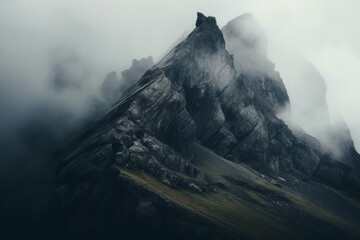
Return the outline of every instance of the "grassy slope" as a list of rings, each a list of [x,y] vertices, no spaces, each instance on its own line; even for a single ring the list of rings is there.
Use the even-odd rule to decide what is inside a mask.
[[[195,165],[204,172],[215,184],[219,184],[219,187],[215,193],[199,194],[184,190],[175,189],[161,183],[154,178],[140,171],[136,171],[120,170],[124,173],[136,181],[169,200],[180,205],[185,208],[198,213],[216,223],[231,232],[236,236],[246,236],[256,239],[301,239],[305,237],[303,234],[304,230],[292,222],[285,219],[283,214],[279,213],[286,207],[290,207],[321,220],[321,221],[338,227],[349,233],[354,237],[360,237],[360,231],[354,225],[310,199],[288,187],[284,187],[280,188],[272,184],[265,178],[261,177],[261,175],[243,165],[233,163],[222,158],[200,146],[194,146],[195,158]],[[286,205],[278,206],[278,202],[282,202]],[[356,209],[360,212],[357,204]]]

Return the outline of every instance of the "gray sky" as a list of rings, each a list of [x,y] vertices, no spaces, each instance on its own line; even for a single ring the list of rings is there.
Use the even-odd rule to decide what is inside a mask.
[[[216,17],[220,27],[236,16],[246,12],[252,12],[254,16],[266,30],[269,38],[269,59],[276,59],[280,51],[285,49],[300,54],[315,64],[328,84],[328,100],[331,111],[342,115],[350,128],[358,149],[360,149],[360,98],[358,94],[360,86],[360,17],[358,13],[360,2],[356,0],[303,0],[299,1],[277,0],[156,0],[70,0],[34,0],[30,1],[18,0],[0,0],[0,110],[7,114],[1,114],[0,125],[5,126],[8,122],[16,123],[31,113],[31,108],[44,101],[52,101],[64,105],[79,115],[87,97],[93,93],[109,71],[128,68],[132,59],[153,55],[156,60],[184,33],[193,29],[197,10]],[[48,82],[53,73],[52,68],[55,62],[70,58],[74,59],[70,71],[74,78],[83,81],[81,89],[70,90],[56,95],[48,91]]]

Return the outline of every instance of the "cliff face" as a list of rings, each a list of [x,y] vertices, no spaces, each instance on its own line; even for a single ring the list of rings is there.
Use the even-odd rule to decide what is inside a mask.
[[[215,18],[198,13],[198,17],[194,31],[171,51],[158,63],[144,74],[140,79],[114,107],[111,111],[71,144],[62,150],[63,156],[58,168],[57,178],[51,205],[52,215],[58,222],[54,225],[63,227],[70,231],[98,224],[104,218],[104,228],[121,224],[124,229],[132,222],[141,224],[149,223],[149,219],[159,224],[167,219],[171,224],[185,214],[186,210],[180,210],[174,215],[168,216],[166,212],[176,208],[159,194],[160,189],[152,191],[141,182],[145,179],[134,180],[134,174],[139,171],[169,187],[199,194],[214,193],[217,186],[207,172],[195,165],[196,153],[192,147],[195,143],[204,146],[226,159],[239,163],[245,163],[259,171],[274,176],[282,172],[298,172],[310,176],[319,172],[319,164],[325,157],[330,159],[317,140],[303,133],[294,134],[276,114],[289,104],[289,98],[281,78],[264,54],[258,53],[253,61],[262,61],[267,68],[265,72],[242,69],[242,62],[246,60],[237,47],[239,34],[230,22],[223,30],[225,34],[218,28]],[[336,168],[338,174],[328,175],[334,167],[330,164],[318,177],[333,178],[334,182],[341,183],[344,179],[352,181],[343,168]],[[240,38],[241,48],[247,47],[244,39]],[[195,217],[190,219],[193,224],[199,220]],[[211,229],[212,224],[205,221],[207,228]],[[147,220],[139,220],[145,214]],[[252,56],[250,49],[246,54]],[[256,41],[252,37],[249,42]],[[192,228],[184,226],[184,230]],[[227,51],[226,44],[230,46]]]

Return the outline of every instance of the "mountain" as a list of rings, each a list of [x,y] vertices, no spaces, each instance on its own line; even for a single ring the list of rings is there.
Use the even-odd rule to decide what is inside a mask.
[[[207,17],[198,12],[195,29],[137,81],[103,118],[97,121],[75,140],[60,151],[60,159],[49,208],[49,220],[54,235],[61,239],[81,238],[101,239],[117,237],[127,239],[323,239],[349,239],[359,237],[359,199],[348,195],[359,190],[358,171],[346,165],[322,146],[321,142],[300,128],[290,128],[278,115],[290,105],[288,93],[280,76],[266,56],[266,43],[262,42],[244,26],[258,25],[250,14],[244,15],[231,21],[220,30],[214,17]],[[346,188],[349,192],[343,193],[340,188]],[[260,67],[254,67],[258,62]]]

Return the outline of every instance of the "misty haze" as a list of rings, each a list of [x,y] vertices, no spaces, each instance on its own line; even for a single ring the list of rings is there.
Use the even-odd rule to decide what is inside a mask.
[[[356,0],[334,1],[266,1],[262,0],[134,1],[52,1],[36,0],[32,2],[0,0],[0,170],[1,206],[0,239],[311,239],[356,239],[360,238],[360,103],[360,51],[359,4]]]

